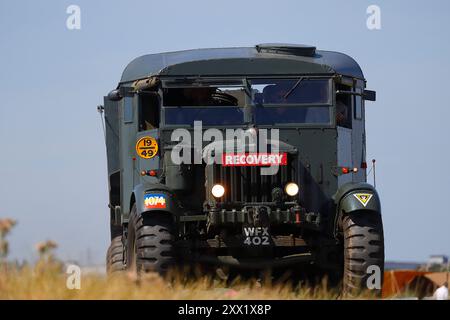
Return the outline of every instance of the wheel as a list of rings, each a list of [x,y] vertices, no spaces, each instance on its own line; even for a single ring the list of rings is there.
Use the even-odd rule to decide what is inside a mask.
[[[369,289],[368,284],[373,284],[374,276],[379,276],[378,283],[382,286],[384,267],[384,242],[382,220],[381,215],[377,213],[355,212],[344,216],[342,223],[344,242],[344,259],[343,282],[343,290],[344,296],[355,296],[361,294],[377,296],[381,296],[381,287]],[[375,269],[380,271],[378,275],[374,275]]]
[[[138,272],[157,272],[163,276],[174,263],[173,234],[173,223],[170,216],[165,213],[161,214],[157,213],[149,213],[142,215],[137,215],[135,206],[133,206],[130,216],[128,227],[127,248],[127,269]]]
[[[125,269],[123,260],[124,256],[124,249],[122,241],[122,236],[117,236],[112,239],[110,246],[107,251],[106,262],[107,273],[109,274],[121,271]]]

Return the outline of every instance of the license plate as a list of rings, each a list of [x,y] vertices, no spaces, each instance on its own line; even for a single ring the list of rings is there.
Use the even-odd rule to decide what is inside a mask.
[[[266,246],[270,245],[270,238],[269,227],[260,227],[248,226],[244,226],[243,228],[244,244],[250,246]]]

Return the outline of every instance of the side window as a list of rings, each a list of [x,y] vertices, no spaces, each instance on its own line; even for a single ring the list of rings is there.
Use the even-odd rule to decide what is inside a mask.
[[[363,101],[362,96],[355,95],[354,98],[354,118],[358,120],[361,120],[362,118],[362,107]],[[362,91],[361,89],[356,89],[355,91],[359,93],[363,92]]]
[[[342,93],[336,95],[336,125],[339,126],[351,129],[352,127],[352,95]],[[345,91],[351,91],[351,87],[339,84],[336,85],[336,90]]]
[[[145,92],[140,95],[139,100],[139,131],[144,131],[159,128],[160,113],[159,110],[159,100],[157,95],[149,92],[145,94]]]
[[[131,97],[125,97],[124,100],[124,106],[123,104],[124,109],[124,113],[123,118],[125,123],[132,123],[133,121],[133,102]]]

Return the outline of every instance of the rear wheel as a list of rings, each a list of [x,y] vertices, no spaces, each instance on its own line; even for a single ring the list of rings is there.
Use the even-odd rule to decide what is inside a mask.
[[[125,268],[123,260],[124,256],[124,249],[122,241],[122,236],[117,236],[112,239],[110,246],[107,251],[106,260],[106,266],[108,274],[124,270]]]
[[[361,294],[380,296],[383,278],[384,264],[384,242],[382,220],[381,215],[377,213],[358,212],[354,212],[345,215],[343,219],[342,224],[344,239],[344,259],[343,282],[343,293],[347,296],[355,296]],[[375,284],[379,284],[378,289]]]
[[[127,249],[127,269],[139,272],[156,272],[160,274],[165,274],[174,263],[173,234],[173,223],[170,216],[165,213],[161,214],[158,213],[136,214],[136,208],[133,206],[128,226]]]

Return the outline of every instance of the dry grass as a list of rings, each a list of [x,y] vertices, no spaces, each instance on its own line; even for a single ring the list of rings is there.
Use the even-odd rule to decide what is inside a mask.
[[[293,287],[287,284],[282,285],[262,284],[257,281],[236,281],[232,284],[227,286],[222,282],[208,277],[202,277],[194,281],[182,279],[181,277],[175,277],[170,281],[166,281],[154,274],[147,274],[138,279],[135,275],[124,273],[108,277],[97,274],[81,275],[81,290],[69,290],[66,286],[67,276],[58,265],[40,263],[32,267],[25,267],[21,269],[4,269],[0,271],[0,299],[170,299],[295,299],[334,299],[338,298],[336,294],[329,291],[324,286],[312,287]]]
[[[276,285],[269,283],[261,283],[255,280],[234,281],[231,285],[212,277],[204,276],[197,276],[194,280],[185,278],[183,272],[179,272],[169,279],[163,279],[155,274],[147,274],[140,277],[126,272],[109,277],[98,274],[81,274],[81,288],[70,290],[66,284],[69,275],[65,273],[65,268],[54,259],[53,251],[58,245],[54,242],[49,240],[35,245],[41,259],[36,265],[19,268],[13,267],[6,262],[8,244],[5,237],[16,223],[11,219],[0,219],[0,225],[0,278],[0,299],[150,299],[154,300],[159,299],[250,299],[336,299],[339,295],[328,290],[325,284],[314,287],[306,286],[302,287],[294,286],[288,284]]]

